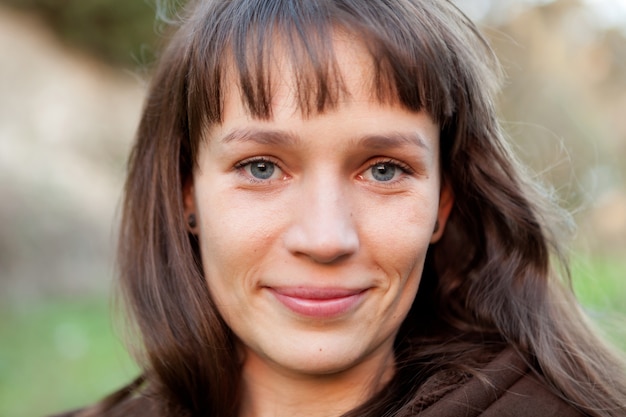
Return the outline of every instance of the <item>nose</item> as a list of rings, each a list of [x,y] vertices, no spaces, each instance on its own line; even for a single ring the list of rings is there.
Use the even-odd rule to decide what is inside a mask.
[[[333,178],[320,178],[303,185],[297,195],[297,200],[291,208],[292,222],[285,234],[285,244],[288,250],[294,255],[307,257],[315,262],[327,264],[339,262],[348,258],[358,250],[359,244],[359,238],[352,213],[350,198],[348,193],[344,192],[341,182]]]

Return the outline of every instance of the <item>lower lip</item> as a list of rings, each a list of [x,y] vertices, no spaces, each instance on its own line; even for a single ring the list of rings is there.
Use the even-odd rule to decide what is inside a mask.
[[[291,311],[299,315],[314,318],[330,318],[339,316],[353,310],[363,298],[364,292],[360,292],[344,296],[332,298],[305,298],[284,294],[275,290],[269,289],[275,298]]]

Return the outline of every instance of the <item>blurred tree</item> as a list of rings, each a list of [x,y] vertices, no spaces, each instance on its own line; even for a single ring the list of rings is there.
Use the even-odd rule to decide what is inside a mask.
[[[14,7],[36,13],[49,23],[65,42],[96,55],[112,64],[127,66],[134,66],[152,61],[155,41],[159,27],[155,24],[155,5],[146,0],[142,1],[134,0],[7,0],[0,0],[0,2]]]
[[[574,212],[583,232],[580,237],[600,251],[626,247],[626,166],[622,162],[626,157],[626,33],[619,28],[611,29],[599,23],[591,8],[581,0],[556,0],[519,11],[487,30],[507,74],[499,107],[507,129],[523,158],[545,181],[553,186],[563,205]]]

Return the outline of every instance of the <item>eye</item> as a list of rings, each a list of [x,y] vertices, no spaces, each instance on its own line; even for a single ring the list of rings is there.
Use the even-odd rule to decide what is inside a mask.
[[[275,164],[271,162],[265,161],[256,161],[250,163],[247,165],[248,169],[246,169],[252,176],[258,179],[263,179],[263,180],[271,178],[275,170]]]
[[[396,182],[403,174],[411,172],[410,170],[397,162],[391,161],[377,161],[369,166],[361,175],[361,178],[367,180],[382,183]]]
[[[386,162],[384,163],[378,163],[371,167],[370,170],[372,177],[377,181],[384,182],[391,181],[395,177],[397,169],[396,165]]]
[[[256,158],[258,159],[247,160],[240,162],[242,163],[237,164],[235,168],[241,171],[245,172],[246,176],[253,180],[265,181],[267,180],[276,179],[276,176],[280,175],[282,171],[277,165],[277,164],[264,158]]]

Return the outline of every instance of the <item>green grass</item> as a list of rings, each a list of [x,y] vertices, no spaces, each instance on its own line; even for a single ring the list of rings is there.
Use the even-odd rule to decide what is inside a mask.
[[[619,259],[611,258],[590,260],[589,258],[579,257],[572,264],[572,273],[574,280],[574,289],[577,296],[583,305],[587,306],[591,310],[600,313],[604,312],[606,313],[610,312],[626,314],[626,259]]]
[[[586,257],[578,257],[572,264],[572,270],[574,291],[590,317],[598,326],[601,332],[614,344],[624,352],[626,352],[626,258],[596,258],[592,260]]]
[[[9,305],[0,309],[0,416],[25,417],[41,416],[81,406],[95,401],[129,381],[137,374],[137,369],[114,334],[109,318],[107,301],[102,299],[90,300],[57,300],[34,304]]]
[[[107,299],[68,299],[26,304],[16,304],[0,307],[0,417],[37,417],[93,403],[131,380],[138,371],[112,330]],[[620,348],[626,352],[626,259],[597,259],[591,260],[580,257],[573,264],[574,288],[589,314]]]

